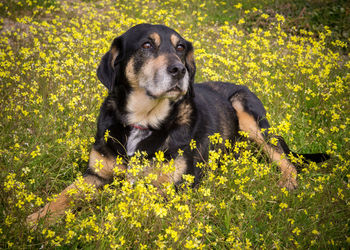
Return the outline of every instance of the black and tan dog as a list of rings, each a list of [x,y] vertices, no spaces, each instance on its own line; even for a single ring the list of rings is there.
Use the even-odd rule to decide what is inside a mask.
[[[134,27],[113,41],[110,49],[103,57],[97,71],[98,78],[108,88],[109,93],[101,108],[98,122],[96,140],[90,155],[89,166],[84,176],[84,181],[98,188],[113,181],[114,168],[128,171],[126,165],[116,165],[116,157],[121,156],[126,159],[137,151],[146,151],[149,157],[153,157],[156,151],[163,150],[167,159],[174,159],[175,171],[169,174],[161,174],[154,184],[158,186],[167,181],[176,185],[181,182],[183,174],[192,174],[195,178],[195,184],[199,181],[202,174],[201,169],[196,167],[196,163],[207,158],[209,146],[208,136],[219,132],[223,138],[235,142],[239,137],[238,131],[245,131],[251,140],[258,144],[269,157],[273,161],[279,165],[282,174],[280,185],[289,189],[294,189],[297,185],[297,171],[293,165],[283,154],[289,155],[290,151],[282,138],[276,137],[279,141],[278,146],[274,146],[268,143],[267,136],[269,124],[265,116],[265,110],[260,100],[247,87],[221,82],[210,82],[199,84],[194,84],[194,80],[196,68],[194,60],[192,44],[184,39],[175,31],[163,25],[140,24]],[[27,221],[35,221],[49,213],[51,218],[63,214],[72,198],[66,191],[76,187],[74,183],[63,191],[54,202],[47,204],[44,208],[28,217]],[[321,161],[327,157],[323,154],[311,154],[304,156],[315,161]],[[196,141],[198,151],[188,149],[192,138]],[[103,163],[103,168],[96,171],[95,166],[96,162]],[[105,140],[106,129],[112,139]],[[180,156],[178,152],[180,148],[184,153]]]

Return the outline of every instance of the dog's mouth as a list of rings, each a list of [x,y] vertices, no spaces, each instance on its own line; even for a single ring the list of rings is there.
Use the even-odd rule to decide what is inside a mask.
[[[173,100],[176,100],[182,96],[186,94],[186,91],[182,89],[179,85],[175,85],[161,93],[157,94],[152,93],[151,91],[146,90],[147,95],[155,99],[161,99],[165,98]]]
[[[186,94],[186,91],[181,88],[177,83],[175,86],[173,86],[166,91],[163,95],[164,97],[175,100]]]
[[[176,84],[176,85],[170,88],[166,91],[166,93],[173,92],[183,92],[183,91],[180,87],[180,86]]]

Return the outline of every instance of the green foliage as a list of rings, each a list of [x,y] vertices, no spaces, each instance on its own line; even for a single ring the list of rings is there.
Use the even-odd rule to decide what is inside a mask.
[[[26,15],[30,14],[32,15],[36,15],[49,9],[53,8],[57,6],[57,1],[55,0],[6,0],[2,2],[0,2],[0,16],[12,18],[15,18],[21,15]]]
[[[281,14],[287,18],[290,27],[296,27],[313,31],[317,36],[324,26],[328,26],[332,31],[332,37],[334,40],[338,39],[344,42],[348,42],[350,37],[350,2],[346,0],[340,0],[336,1],[330,0],[312,0],[304,1],[300,0],[296,1],[280,0],[282,1],[276,1],[274,5],[270,5],[272,10]],[[343,52],[349,52],[349,48],[343,48]]]

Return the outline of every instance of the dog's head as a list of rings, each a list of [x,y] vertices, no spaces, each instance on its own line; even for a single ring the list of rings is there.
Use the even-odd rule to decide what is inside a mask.
[[[175,101],[185,95],[192,95],[192,85],[194,80],[195,70],[195,64],[193,56],[193,48],[192,44],[184,39],[175,31],[165,26],[161,25],[140,24],[133,27],[122,35],[114,39],[110,49],[103,57],[97,71],[98,79],[111,91],[118,89],[118,85],[127,84],[131,90],[136,90],[143,89],[148,96],[155,99],[162,98],[167,98]]]

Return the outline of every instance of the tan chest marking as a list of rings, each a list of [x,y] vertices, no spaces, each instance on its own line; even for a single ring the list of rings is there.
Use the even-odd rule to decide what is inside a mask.
[[[148,96],[143,89],[137,89],[130,94],[128,98],[127,107],[127,111],[129,112],[128,117],[128,124],[138,124],[146,127],[149,126],[157,128],[160,124],[168,115],[170,111],[170,103],[168,99],[154,99]]]

